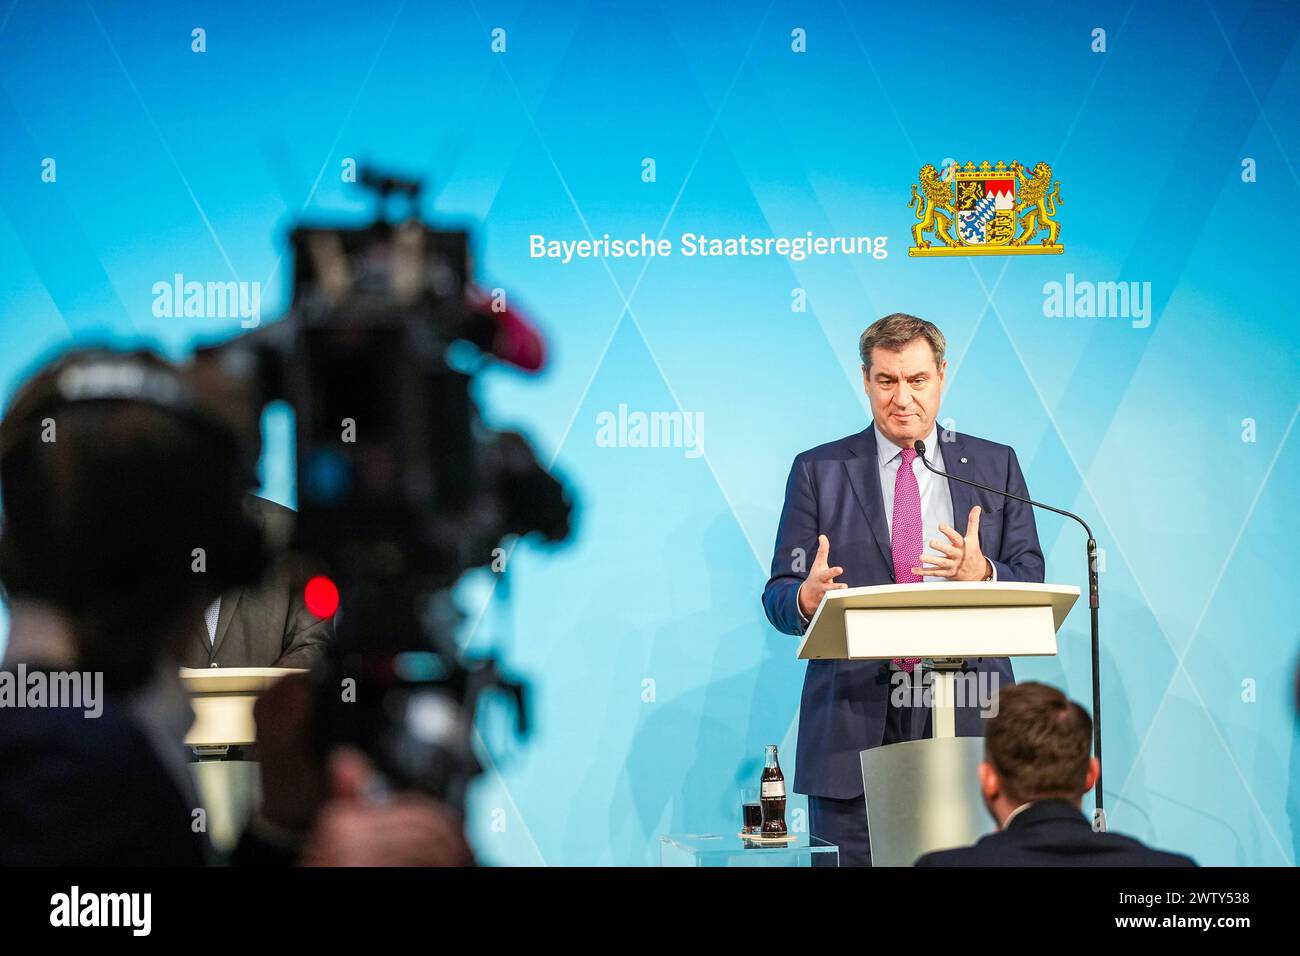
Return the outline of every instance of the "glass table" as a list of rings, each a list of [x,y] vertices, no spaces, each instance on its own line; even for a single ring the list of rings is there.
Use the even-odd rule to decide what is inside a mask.
[[[793,834],[785,841],[763,841],[742,837],[740,833],[690,834],[662,836],[660,842],[660,867],[667,867],[787,867],[838,866],[838,847],[808,834]]]

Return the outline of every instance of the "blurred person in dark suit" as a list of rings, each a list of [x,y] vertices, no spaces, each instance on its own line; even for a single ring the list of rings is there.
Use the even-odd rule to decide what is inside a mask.
[[[253,463],[226,411],[172,365],[150,353],[72,352],[31,378],[16,395],[0,426],[0,574],[10,606],[10,634],[0,677],[10,696],[80,674],[94,701],[44,698],[19,705],[0,694],[0,865],[196,865],[211,858],[183,741],[194,716],[176,666],[192,633],[192,623],[221,592],[258,585],[266,564],[262,529],[245,510]],[[345,750],[322,762],[310,744],[310,704],[299,683],[269,692],[258,715],[265,800],[235,854],[237,862],[402,865],[472,862],[459,816],[421,794],[398,794],[382,802],[369,799],[378,777],[362,756]]]
[[[1110,832],[1094,832],[1082,809],[1082,796],[1095,785],[1099,770],[1098,760],[1091,756],[1092,722],[1085,710],[1056,688],[1030,681],[1001,689],[998,714],[986,722],[985,759],[978,770],[985,804],[1000,828],[971,846],[928,853],[916,861],[916,866],[1075,866],[1176,867],[1196,866],[1191,857],[1150,848],[1130,837]]]
[[[332,637],[332,621],[319,619],[309,611],[288,567],[280,563],[270,568],[263,581],[256,585],[227,590],[209,605],[182,650],[181,664],[191,668],[224,667],[258,667],[309,668],[321,658],[328,640]],[[269,540],[289,540],[296,514],[289,508],[250,494],[246,506]]]

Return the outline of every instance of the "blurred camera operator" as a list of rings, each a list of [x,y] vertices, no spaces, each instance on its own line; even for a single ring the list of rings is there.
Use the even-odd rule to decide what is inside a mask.
[[[69,687],[68,677],[78,674],[85,698],[72,703],[51,695],[19,705],[0,694],[0,865],[196,865],[211,860],[183,741],[194,716],[177,670],[204,610],[223,592],[257,586],[267,566],[260,524],[247,512],[252,466],[220,402],[197,381],[154,354],[82,350],[69,353],[30,379],[18,392],[0,426],[0,492],[3,496],[0,573],[10,605],[10,635],[2,670],[24,675],[10,689]],[[422,794],[385,794],[365,757],[351,750],[335,751],[324,767],[310,744],[311,693],[301,674],[268,690],[257,711],[265,800],[233,856],[239,864],[450,865],[473,863],[459,816]]]

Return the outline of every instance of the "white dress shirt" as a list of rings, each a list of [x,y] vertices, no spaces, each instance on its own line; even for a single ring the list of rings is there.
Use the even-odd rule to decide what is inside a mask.
[[[220,597],[219,595],[205,611],[205,623],[211,644],[215,644],[215,636],[219,617],[220,605]]]

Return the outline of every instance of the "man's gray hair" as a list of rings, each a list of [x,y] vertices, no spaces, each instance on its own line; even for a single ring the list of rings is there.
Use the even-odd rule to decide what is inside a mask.
[[[918,337],[926,339],[934,354],[936,367],[942,366],[946,347],[946,339],[937,326],[930,322],[915,316],[903,313],[894,313],[878,320],[872,324],[862,333],[859,343],[859,351],[862,363],[869,371],[871,363],[870,358],[873,347],[881,347],[891,351],[899,351]]]

